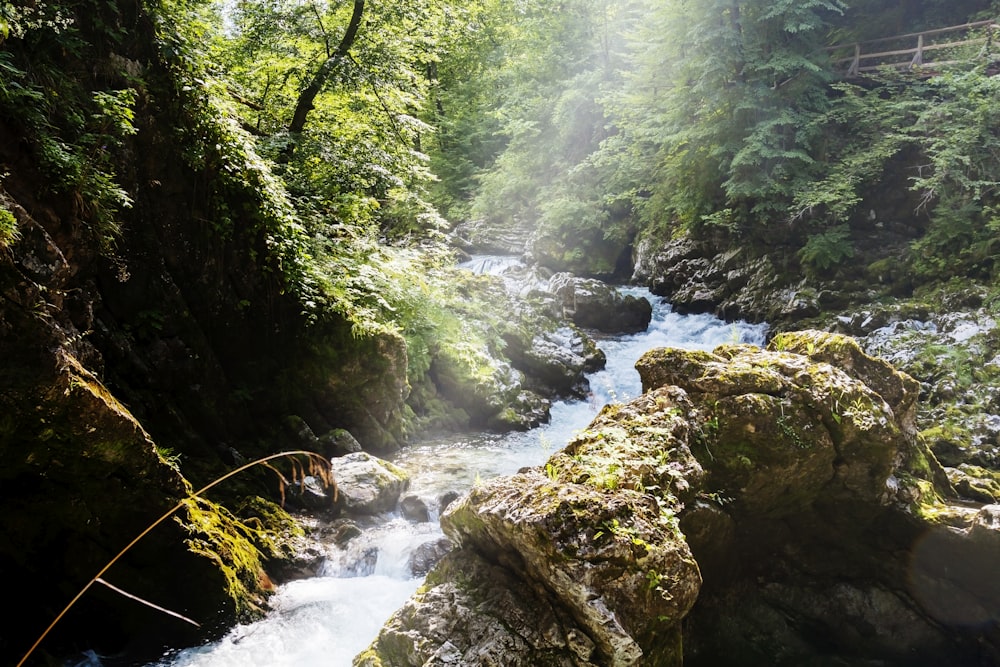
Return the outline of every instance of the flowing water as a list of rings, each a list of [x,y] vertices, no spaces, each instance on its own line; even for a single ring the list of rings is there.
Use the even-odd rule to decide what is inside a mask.
[[[330,548],[330,556],[319,576],[283,585],[273,599],[273,608],[263,620],[235,628],[221,641],[168,655],[155,667],[350,667],[353,658],[373,641],[383,623],[423,582],[410,573],[409,560],[415,549],[442,536],[437,519],[438,500],[447,492],[461,492],[472,487],[476,480],[515,473],[521,467],[541,464],[577,432],[586,427],[604,403],[629,400],[642,392],[634,363],[650,348],[669,346],[691,349],[709,349],[726,342],[762,343],[766,330],[764,326],[741,323],[728,324],[710,315],[677,315],[668,305],[644,289],[629,287],[621,291],[648,298],[654,305],[653,319],[647,331],[638,334],[596,339],[607,358],[607,368],[589,376],[592,392],[588,400],[554,403],[550,423],[530,431],[503,434],[471,433],[422,442],[403,449],[392,460],[411,474],[410,494],[419,495],[430,509],[431,522],[413,523],[394,513],[386,515],[349,543],[347,552]],[[482,256],[466,265],[472,271],[500,275],[517,266],[514,259]]]

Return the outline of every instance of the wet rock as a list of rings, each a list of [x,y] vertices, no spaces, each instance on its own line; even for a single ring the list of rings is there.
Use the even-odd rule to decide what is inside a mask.
[[[363,534],[362,530],[354,521],[347,519],[338,519],[326,532],[331,532],[333,543],[342,548],[355,538]]]
[[[407,566],[412,575],[416,577],[424,577],[453,547],[452,543],[447,537],[443,537],[436,540],[424,543],[418,546],[409,557]]]
[[[331,509],[334,504],[333,494],[328,492],[321,480],[313,476],[307,476],[302,479],[295,481],[286,491],[285,499],[289,506],[314,512],[323,512]]]
[[[560,301],[549,289],[551,272],[535,265],[529,266],[508,257],[480,257],[467,266],[485,279],[475,283],[475,288],[492,290],[488,301],[495,302],[498,308],[506,307],[505,320],[497,329],[503,342],[501,349],[491,349],[475,358],[443,348],[433,362],[430,371],[435,390],[433,394],[418,388],[415,397],[418,412],[433,413],[442,399],[455,405],[465,418],[459,427],[476,426],[499,430],[524,429],[549,421],[549,399],[586,396],[589,390],[586,374],[602,368],[605,362],[604,354],[587,334],[565,317]]]
[[[632,333],[645,330],[651,320],[652,306],[644,297],[637,298],[631,295],[623,295],[613,287],[598,280],[579,278],[567,273],[559,273],[552,276],[548,289],[560,300],[565,315],[580,327],[610,333]]]
[[[589,390],[586,374],[604,367],[605,355],[582,332],[566,325],[554,330],[535,332],[528,343],[512,331],[504,337],[507,344],[506,352],[515,366],[543,387],[549,389],[557,396],[574,396],[579,398],[586,396]]]
[[[755,322],[767,322],[773,327],[796,326],[803,320],[862,299],[874,300],[866,282],[843,279],[827,282],[814,277],[804,279],[796,258],[796,247],[747,244],[733,249],[730,242],[694,238],[687,234],[680,234],[668,239],[659,238],[653,232],[637,243],[634,282],[648,286],[654,293],[668,298],[677,312],[688,313],[710,312],[730,320],[744,319]]]
[[[413,495],[406,495],[400,502],[400,509],[402,516],[408,520],[416,522],[426,522],[430,521],[430,516],[428,508],[425,502],[419,496]]]
[[[551,405],[549,400],[532,391],[521,390],[496,412],[491,415],[482,423],[485,427],[501,431],[518,430],[527,430],[548,422]]]
[[[337,508],[350,515],[372,515],[392,510],[397,504],[402,493],[409,486],[409,479],[406,473],[390,463],[365,452],[358,452],[331,460],[331,468],[333,476],[338,488]]]

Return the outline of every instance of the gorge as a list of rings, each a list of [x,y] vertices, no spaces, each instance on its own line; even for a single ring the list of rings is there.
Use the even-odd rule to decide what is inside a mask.
[[[0,567],[17,608],[0,635],[0,653],[24,664],[138,665],[215,641],[278,611],[329,565],[329,541],[361,550],[338,566],[364,573],[377,566],[357,511],[380,514],[397,505],[435,537],[414,565],[427,582],[383,582],[398,612],[359,648],[358,664],[998,664],[996,503],[1000,502],[1000,244],[1000,110],[994,34],[999,6],[987,0],[779,0],[382,1],[28,0],[0,4]],[[486,447],[503,475],[467,475],[444,499],[407,495],[397,468],[470,467],[420,443],[470,433],[530,443],[534,459],[515,463]],[[891,67],[847,80],[825,47],[913,34],[942,67]],[[644,393],[601,394],[609,346],[646,335],[639,367]],[[662,298],[669,302],[674,331],[707,317],[723,338],[690,351],[656,338]],[[491,277],[456,266],[495,251],[524,263]],[[570,404],[591,412],[571,433],[548,434]],[[730,337],[740,319],[769,329],[752,347]],[[934,42],[941,26],[962,26],[962,41]]]

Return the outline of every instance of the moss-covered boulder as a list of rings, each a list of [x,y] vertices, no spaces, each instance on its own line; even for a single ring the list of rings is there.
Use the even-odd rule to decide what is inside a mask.
[[[598,280],[579,278],[567,273],[558,273],[551,277],[548,289],[556,296],[565,316],[581,327],[609,333],[633,333],[645,330],[651,321],[652,307],[647,299],[622,293],[612,286]]]
[[[915,654],[932,663],[971,664],[998,649],[987,640],[997,620],[979,615],[975,630],[954,612],[962,600],[977,610],[999,601],[988,584],[969,597],[972,581],[991,578],[984,554],[993,549],[989,531],[974,537],[974,512],[946,501],[954,492],[940,465],[919,437],[913,422],[918,384],[883,361],[866,355],[851,338],[814,331],[776,335],[766,351],[748,346],[723,346],[711,352],[652,350],[637,364],[646,389],[672,385],[683,389],[695,407],[691,415],[699,430],[690,448],[706,472],[698,496],[681,512],[681,527],[704,575],[704,587],[685,625],[686,664],[713,665],[739,654],[744,665],[803,664],[820,660],[878,660],[891,665],[912,665]],[[945,562],[964,564],[950,571]]]
[[[913,423],[917,384],[882,361],[869,357],[849,338],[814,331],[776,336],[767,352],[750,346],[723,346],[711,353],[666,349],[649,352],[636,364],[646,390],[667,384],[685,388],[699,407],[704,444],[696,450],[706,466],[710,461],[710,485],[716,491],[740,500],[751,514],[797,512],[820,499],[849,498],[875,503],[887,494],[886,481],[903,458],[916,460],[944,486],[948,484],[940,468],[917,439]]]
[[[702,579],[679,529],[676,514],[681,505],[674,494],[691,490],[684,476],[697,477],[698,463],[689,455],[681,462],[688,426],[675,402],[684,398],[666,390],[606,413],[544,467],[478,485],[468,496],[448,507],[441,524],[457,546],[429,576],[426,586],[391,619],[370,649],[356,660],[359,665],[503,664],[508,665],[681,665],[680,623],[695,599]]]
[[[555,396],[583,398],[589,392],[589,383],[585,374],[602,369],[606,360],[604,354],[589,337],[575,327],[565,326],[543,328],[516,327],[503,336],[506,343],[505,351],[514,367],[524,372],[530,384],[540,392]]]

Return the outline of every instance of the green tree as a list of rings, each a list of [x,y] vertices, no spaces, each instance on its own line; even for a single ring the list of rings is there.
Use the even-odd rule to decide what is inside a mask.
[[[810,120],[827,107],[826,72],[818,47],[823,45],[829,19],[844,9],[838,0],[783,1],[777,2],[719,0],[692,4],[678,0],[661,4],[643,24],[634,42],[634,74],[618,106],[622,131],[634,138],[653,165],[639,191],[649,191],[651,206],[641,206],[648,225],[675,219],[695,229],[704,224],[719,224],[733,230],[746,230],[757,223],[782,218],[797,182],[813,173],[814,149],[820,138]]]
[[[427,157],[421,150],[423,137],[433,131],[420,117],[427,97],[427,66],[437,60],[436,41],[444,26],[444,4],[435,0],[402,4],[379,0],[356,0],[330,3],[242,0],[229,17],[229,30],[220,32],[212,50],[244,126],[258,135],[262,152],[283,165],[283,175],[301,209],[328,231],[331,216],[337,225],[357,228],[374,227],[393,237],[437,227],[440,221],[425,201],[424,191],[431,180]]]

